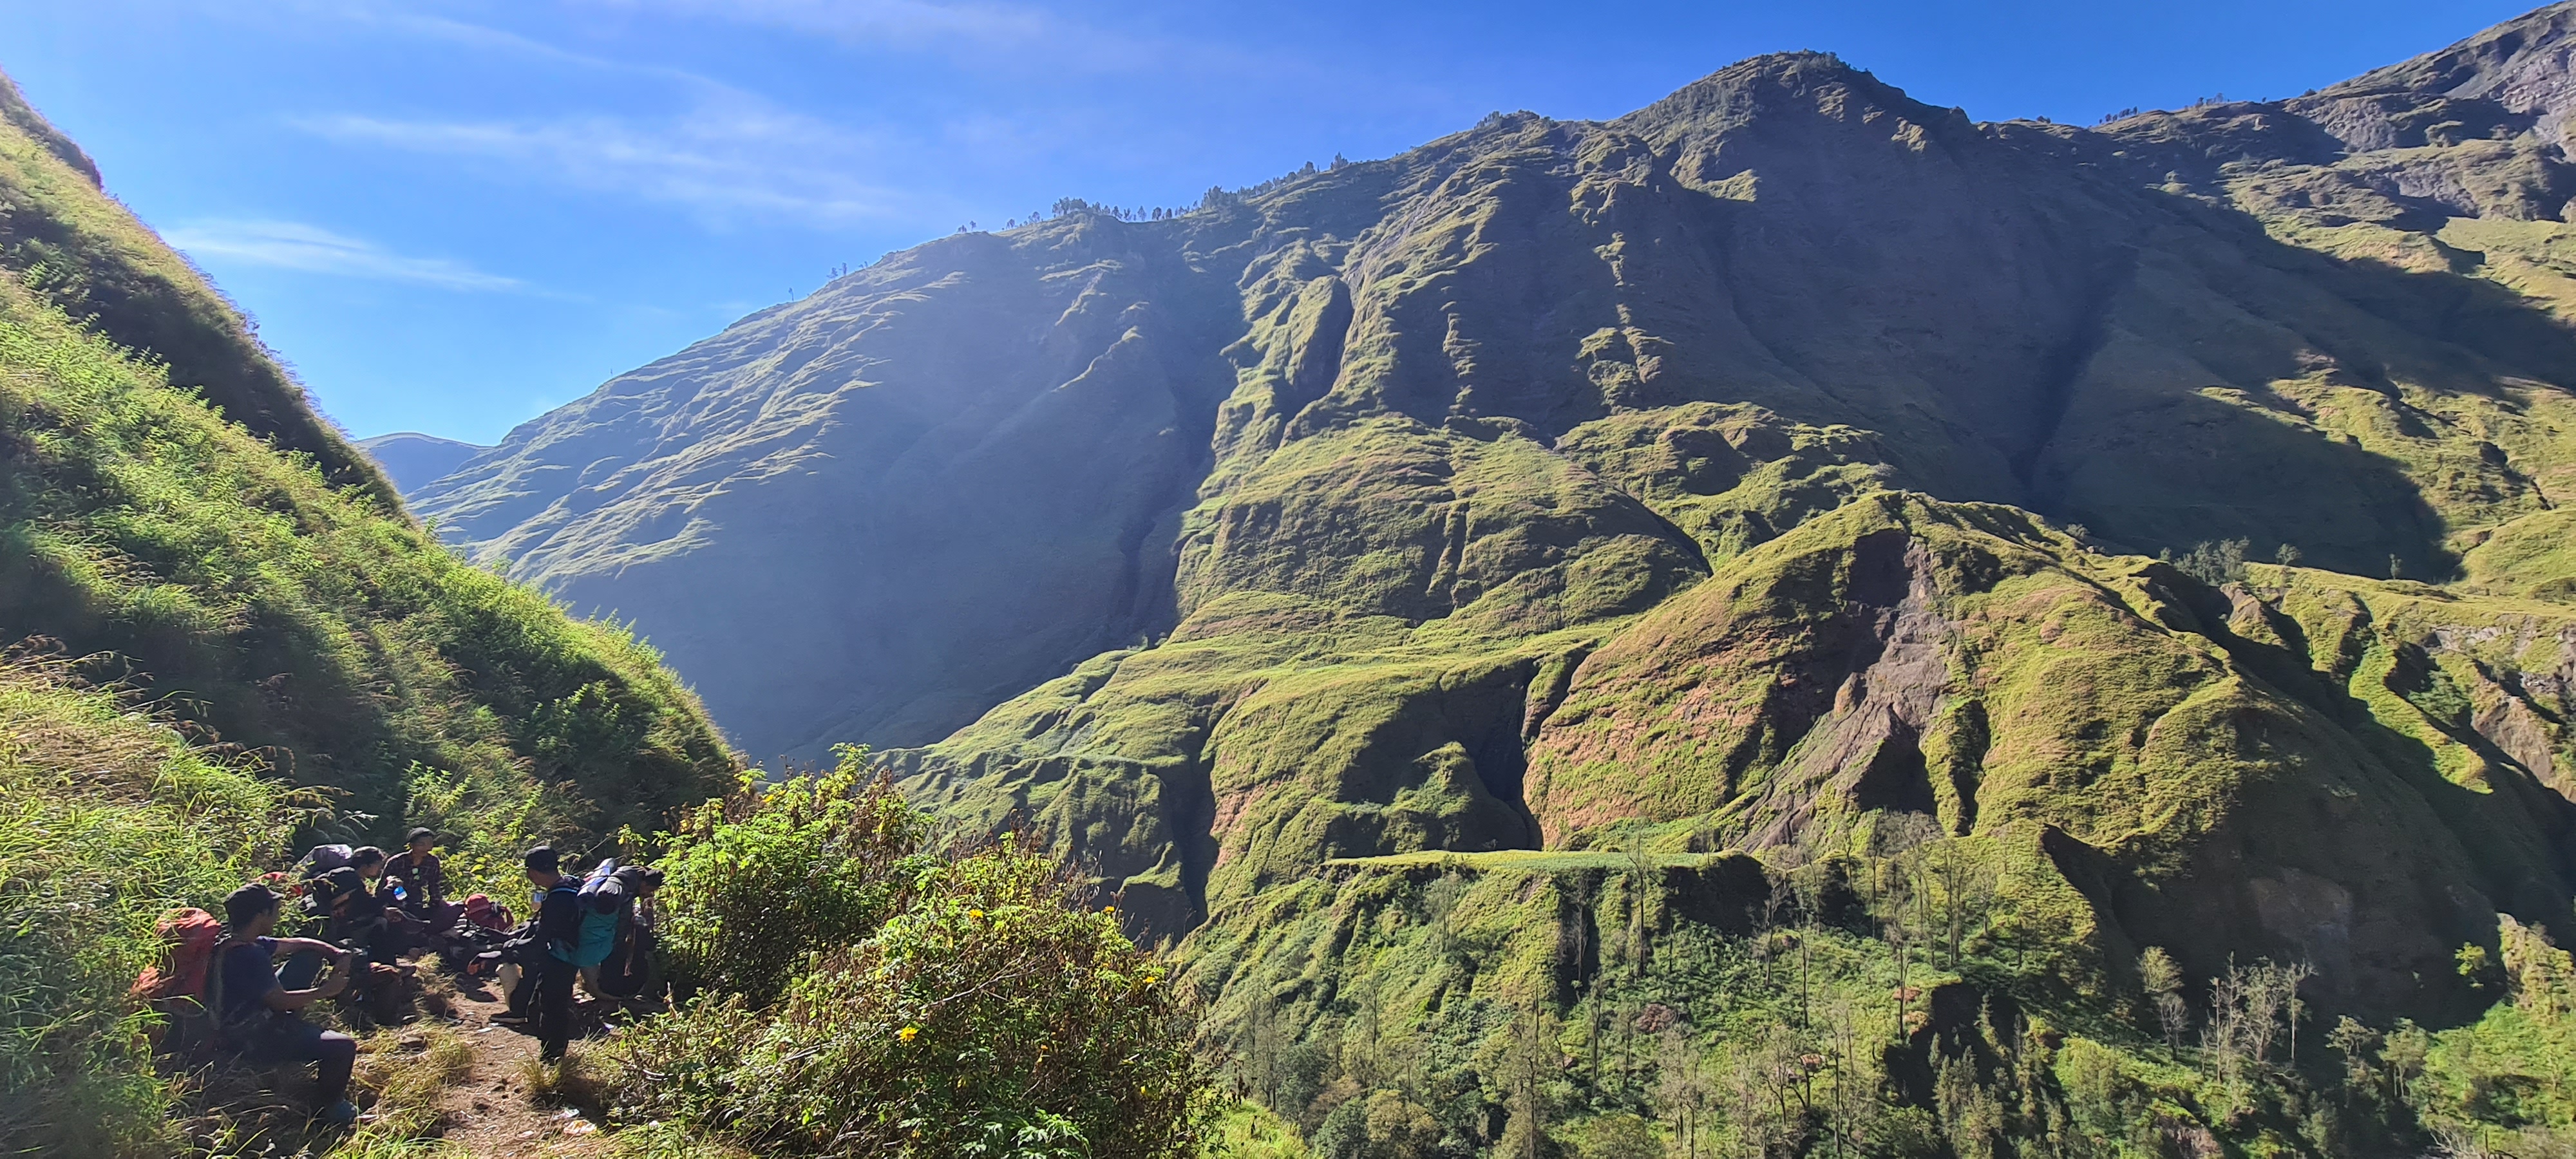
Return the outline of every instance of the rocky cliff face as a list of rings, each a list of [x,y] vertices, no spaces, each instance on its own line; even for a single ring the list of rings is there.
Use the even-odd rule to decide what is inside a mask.
[[[2570,7],[2556,6],[2460,46],[2292,101],[2149,113],[2096,127],[1973,123],[1823,54],[1756,58],[1610,123],[1504,115],[1404,155],[1301,177],[1254,198],[1147,224],[1087,214],[922,245],[613,382],[412,497],[472,550],[576,603],[634,618],[750,752],[812,755],[834,741],[884,745],[917,794],[967,818],[1027,817],[1083,852],[1163,931],[1252,920],[1263,897],[1337,859],[1648,844],[1663,851],[1881,849],[1892,831],[1991,842],[2072,991],[2099,990],[2144,944],[2176,943],[2203,974],[2234,954],[2313,952],[2347,1000],[2414,1010],[2446,999],[2448,950],[2510,913],[2564,909],[2570,878],[2563,599],[2576,582],[2560,510],[2576,487],[2576,284],[2563,121]],[[2144,555],[2232,539],[2315,566],[2258,571],[2221,591]]]

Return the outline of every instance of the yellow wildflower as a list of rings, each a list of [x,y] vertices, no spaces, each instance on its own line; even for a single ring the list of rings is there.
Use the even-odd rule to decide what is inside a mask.
[[[980,909],[969,909],[968,916],[972,919],[980,920],[985,917],[985,912]]]
[[[910,1042],[918,1035],[920,1029],[916,1026],[907,1026],[897,1031],[897,1036],[901,1041]]]

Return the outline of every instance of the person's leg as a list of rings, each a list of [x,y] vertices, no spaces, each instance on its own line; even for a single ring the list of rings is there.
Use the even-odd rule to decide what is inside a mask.
[[[357,1051],[357,1041],[348,1035],[324,1031],[315,1041],[315,1059],[317,1066],[318,1102],[327,1108],[345,1099]]]
[[[521,963],[503,966],[504,971],[516,970],[515,980],[504,978],[502,983],[509,989],[505,1012],[508,1016],[525,1017],[532,1016],[537,1008],[536,997],[544,968]]]
[[[540,983],[538,1020],[541,1056],[545,1061],[559,1060],[566,1051],[570,1035],[572,990],[578,971],[568,963],[549,958],[543,968]]]
[[[315,1103],[318,1109],[330,1110],[345,1099],[356,1055],[356,1041],[349,1036],[328,1032],[301,1017],[277,1018],[246,1052],[255,1061],[266,1063],[313,1062],[316,1066],[317,1090]]]

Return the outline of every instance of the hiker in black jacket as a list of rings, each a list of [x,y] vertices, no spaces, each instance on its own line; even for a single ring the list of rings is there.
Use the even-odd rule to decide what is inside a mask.
[[[533,1011],[543,1061],[552,1062],[562,1059],[570,1038],[571,1000],[577,970],[572,961],[573,948],[579,937],[582,917],[578,883],[562,876],[557,852],[548,846],[537,846],[522,856],[525,875],[538,894],[533,948],[522,963],[522,978],[509,996],[508,1010],[498,1021],[525,1022]]]

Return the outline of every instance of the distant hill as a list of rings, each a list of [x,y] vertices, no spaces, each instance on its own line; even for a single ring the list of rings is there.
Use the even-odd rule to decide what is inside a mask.
[[[414,492],[452,472],[475,455],[490,448],[468,443],[412,432],[399,432],[360,440],[357,445],[381,467],[397,488],[406,493]]]

